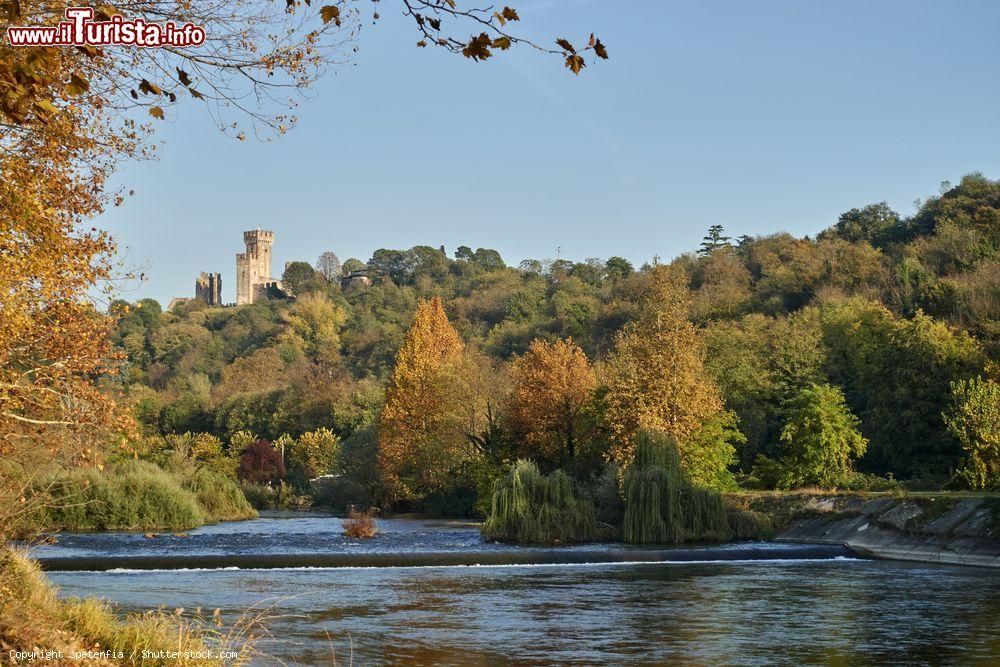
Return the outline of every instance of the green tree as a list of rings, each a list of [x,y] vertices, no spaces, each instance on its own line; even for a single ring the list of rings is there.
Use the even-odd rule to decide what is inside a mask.
[[[720,248],[731,246],[732,238],[724,235],[724,226],[717,224],[710,226],[707,234],[703,239],[699,252],[700,255],[705,256],[712,254],[712,252]]]
[[[288,264],[285,269],[282,278],[282,282],[283,286],[296,295],[300,295],[311,289],[322,289],[322,283],[319,279],[318,273],[308,262],[296,261]]]
[[[965,451],[966,460],[956,476],[972,489],[1000,489],[1000,383],[991,378],[978,377],[952,383],[952,404],[944,416],[945,422]]]
[[[865,454],[867,441],[858,430],[859,422],[847,407],[843,394],[838,388],[824,384],[810,386],[802,391],[788,407],[788,419],[781,433],[782,457],[778,463],[777,487],[787,489],[811,485],[834,487],[844,483],[852,471],[852,461]]]

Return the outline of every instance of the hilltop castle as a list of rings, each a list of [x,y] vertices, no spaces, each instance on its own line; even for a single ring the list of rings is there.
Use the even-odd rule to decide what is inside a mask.
[[[271,252],[274,241],[274,232],[258,229],[244,232],[243,236],[246,252],[236,254],[236,305],[252,304],[266,296],[270,289],[281,289],[281,282],[271,276]]]

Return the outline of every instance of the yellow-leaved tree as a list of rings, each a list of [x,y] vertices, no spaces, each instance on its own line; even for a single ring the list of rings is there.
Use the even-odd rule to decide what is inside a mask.
[[[513,361],[511,370],[512,387],[506,403],[506,421],[511,434],[518,442],[520,455],[555,468],[575,457],[583,439],[587,434],[585,410],[591,401],[596,383],[595,375],[583,350],[570,339],[547,342],[536,339],[531,343],[527,352]]]
[[[615,345],[602,373],[602,398],[605,424],[612,437],[612,457],[622,466],[627,465],[633,457],[635,436],[642,427],[665,432],[675,437],[679,443],[682,461],[689,469],[691,452],[683,445],[723,408],[720,392],[705,369],[705,351],[696,329],[688,320],[689,296],[683,271],[679,267],[659,265],[651,269],[638,318],[624,327],[615,340]]]
[[[463,344],[456,330],[449,322],[440,298],[434,297],[419,303],[413,322],[397,355],[393,372],[386,393],[386,400],[378,425],[379,463],[390,500],[420,496],[441,487],[448,474],[470,451],[457,405],[460,400],[454,369],[462,360]]]

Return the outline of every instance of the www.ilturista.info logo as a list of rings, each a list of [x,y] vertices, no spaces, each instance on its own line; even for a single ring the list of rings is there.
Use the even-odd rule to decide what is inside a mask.
[[[7,31],[8,42],[13,46],[86,46],[115,45],[136,46],[149,48],[198,46],[204,43],[206,36],[204,28],[190,23],[179,25],[171,21],[162,24],[147,22],[140,18],[128,20],[117,14],[104,21],[94,21],[94,9],[87,7],[70,7],[65,10],[66,19],[55,26],[8,26]]]

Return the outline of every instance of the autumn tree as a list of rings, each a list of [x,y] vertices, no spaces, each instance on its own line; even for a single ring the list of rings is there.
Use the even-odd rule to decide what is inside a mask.
[[[463,344],[457,332],[448,320],[439,297],[419,302],[413,322],[398,353],[386,393],[386,401],[379,422],[379,463],[391,498],[396,499],[425,494],[441,486],[449,471],[469,452],[460,420],[456,419],[455,402],[461,398],[456,396],[451,367],[461,360]]]
[[[571,339],[559,340],[551,343],[536,339],[531,344],[527,352],[512,362],[512,388],[506,403],[506,417],[512,437],[518,442],[521,456],[532,459],[549,467],[558,467],[566,461],[574,458],[587,435],[586,409],[590,405],[596,381],[594,373],[584,352]]]
[[[688,320],[689,300],[684,274],[679,267],[658,265],[651,268],[638,319],[625,326],[615,339],[615,345],[603,371],[602,384],[604,419],[613,439],[612,456],[623,467],[631,460],[636,433],[642,428],[656,429],[672,436],[679,442],[682,461],[687,465],[692,452],[683,446],[685,441],[711,417],[723,409],[720,393],[705,369],[705,350],[695,328]]]

